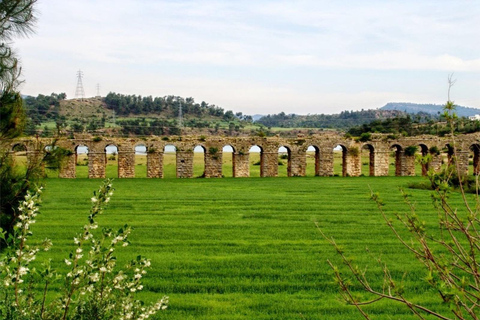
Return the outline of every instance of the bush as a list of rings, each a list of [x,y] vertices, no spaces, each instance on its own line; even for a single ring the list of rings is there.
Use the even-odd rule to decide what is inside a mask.
[[[404,152],[406,156],[414,156],[418,149],[418,147],[416,146],[410,146],[406,147]]]
[[[47,238],[41,247],[30,246],[27,241],[31,234],[30,227],[35,221],[40,200],[40,189],[35,193],[28,193],[18,209],[19,215],[12,234],[8,237],[2,232],[2,238],[8,245],[0,260],[0,270],[3,279],[0,283],[0,297],[4,300],[0,304],[0,318],[9,320],[44,319],[144,319],[167,307],[168,297],[163,297],[153,305],[147,306],[135,298],[137,292],[142,290],[141,278],[146,274],[146,269],[150,267],[150,261],[140,255],[130,261],[125,270],[118,270],[116,265],[115,248],[129,245],[128,237],[132,229],[127,225],[116,231],[107,228],[97,231],[96,217],[104,212],[105,207],[113,193],[111,182],[107,179],[91,199],[92,204],[88,222],[74,239],[75,250],[64,261],[70,271],[66,274],[62,275],[54,271],[48,261],[40,272],[33,272],[32,263],[41,249],[46,251],[51,247],[51,243]],[[50,290],[50,285],[58,279],[66,279],[62,290]],[[41,283],[42,290],[35,289]]]

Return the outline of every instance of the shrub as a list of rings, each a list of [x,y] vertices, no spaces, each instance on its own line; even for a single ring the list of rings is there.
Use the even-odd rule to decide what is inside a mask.
[[[33,272],[32,263],[41,249],[48,250],[52,244],[47,238],[41,247],[30,246],[27,241],[31,234],[30,228],[39,212],[40,190],[35,193],[28,193],[18,209],[19,215],[12,234],[8,237],[2,232],[2,238],[8,245],[0,260],[0,270],[3,279],[0,283],[0,297],[4,300],[0,304],[0,316],[4,319],[14,319],[18,320],[29,319],[144,319],[167,307],[168,297],[163,297],[153,305],[147,306],[135,298],[137,292],[142,290],[141,278],[146,274],[146,270],[150,265],[150,261],[143,257],[139,256],[129,262],[125,270],[117,270],[116,264],[115,249],[129,245],[128,237],[132,229],[127,225],[116,231],[107,228],[97,231],[96,217],[104,212],[105,207],[113,193],[111,182],[107,179],[91,199],[92,204],[88,222],[74,239],[75,250],[64,261],[70,271],[66,275],[61,275],[54,271],[48,261],[40,272]],[[62,290],[49,290],[51,283],[59,278],[66,279]],[[41,292],[33,289],[40,284],[43,286]]]
[[[371,133],[365,132],[361,134],[358,140],[361,142],[366,142],[371,140]]]
[[[414,156],[418,149],[418,147],[416,146],[410,146],[406,147],[404,152],[406,156]]]
[[[352,156],[358,156],[360,153],[360,151],[358,147],[351,147],[348,149],[348,153]]]
[[[436,155],[440,155],[441,152],[439,148],[435,146],[432,146],[429,150],[430,154]]]

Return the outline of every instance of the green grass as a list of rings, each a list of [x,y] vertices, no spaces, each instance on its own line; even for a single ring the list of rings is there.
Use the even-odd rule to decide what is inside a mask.
[[[314,224],[317,220],[323,231],[337,240],[361,265],[370,264],[368,274],[374,285],[381,286],[382,272],[365,251],[367,246],[372,256],[379,256],[390,265],[394,276],[404,279],[405,288],[416,301],[437,309],[447,309],[436,302],[436,294],[428,289],[422,279],[425,275],[416,260],[395,240],[383,221],[373,202],[369,200],[369,188],[381,191],[389,213],[402,210],[401,197],[397,188],[422,178],[368,177],[349,178],[335,177],[307,177],[303,178],[185,179],[118,179],[114,180],[115,194],[105,215],[99,218],[99,225],[118,228],[126,223],[136,228],[131,236],[132,245],[121,251],[119,264],[140,254],[150,258],[153,267],[145,278],[144,299],[152,301],[165,294],[170,296],[170,307],[159,319],[361,319],[355,310],[339,301],[327,259],[337,261],[333,248],[322,238]],[[73,248],[72,239],[85,223],[92,193],[100,184],[100,180],[78,179],[47,179],[43,205],[33,230],[35,240],[51,238],[55,247],[45,257],[52,258],[56,267],[64,268],[62,261]],[[382,302],[368,307],[376,319],[416,319],[402,306]],[[432,209],[428,191],[412,190],[419,213],[427,220],[427,227],[435,226],[436,213]]]

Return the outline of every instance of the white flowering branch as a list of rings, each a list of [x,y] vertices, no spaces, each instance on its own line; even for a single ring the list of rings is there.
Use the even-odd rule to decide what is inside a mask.
[[[64,278],[66,279],[63,295],[49,305],[45,304],[50,282],[61,277],[50,266],[50,261],[44,262],[44,269],[38,274],[44,282],[43,291],[40,296],[34,289],[34,274],[28,265],[35,259],[41,247],[31,247],[27,245],[27,239],[31,235],[30,226],[35,222],[41,190],[34,194],[28,194],[18,209],[20,213],[11,236],[5,240],[5,233],[0,231],[0,236],[8,245],[6,253],[0,260],[0,272],[4,276],[0,286],[0,292],[5,299],[3,305],[0,301],[0,319],[66,319],[77,318],[100,319],[147,319],[157,312],[166,308],[168,303],[168,297],[163,297],[151,306],[144,306],[143,302],[135,299],[135,294],[143,289],[141,281],[150,265],[150,260],[140,256],[130,262],[124,270],[116,270],[116,258],[114,254],[117,247],[124,247],[130,244],[128,237],[132,230],[127,224],[115,232],[103,227],[99,240],[95,236],[97,227],[96,217],[103,212],[113,193],[111,181],[107,179],[91,199],[91,208],[87,224],[83,227],[83,231],[74,238],[75,249],[64,262],[70,269]],[[48,249],[52,243],[46,239],[43,248]]]

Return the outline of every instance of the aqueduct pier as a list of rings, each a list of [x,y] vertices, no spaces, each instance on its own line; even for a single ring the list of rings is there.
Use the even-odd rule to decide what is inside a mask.
[[[287,170],[288,176],[305,176],[306,168],[307,149],[314,151],[315,175],[322,176],[333,176],[334,148],[340,146],[342,150],[342,176],[361,176],[361,154],[367,152],[369,161],[369,176],[387,176],[389,171],[390,156],[393,152],[395,156],[395,176],[415,176],[415,159],[417,154],[429,155],[429,161],[422,165],[422,172],[426,173],[428,169],[439,170],[446,156],[447,161],[451,161],[455,153],[461,172],[468,174],[469,166],[473,166],[473,174],[479,174],[480,137],[478,133],[455,136],[455,141],[450,137],[424,136],[395,138],[385,135],[373,135],[369,141],[361,142],[333,132],[309,136],[299,136],[295,138],[265,137],[184,136],[172,137],[125,138],[95,137],[68,139],[23,138],[8,141],[8,146],[12,152],[20,146],[26,151],[28,162],[38,158],[45,151],[51,149],[53,144],[68,150],[59,170],[59,178],[76,178],[77,148],[84,147],[88,149],[88,178],[105,178],[107,154],[106,147],[116,145],[118,152],[118,178],[135,178],[135,147],[145,146],[147,161],[147,178],[164,178],[163,161],[166,146],[173,146],[176,150],[176,177],[181,178],[193,178],[193,169],[194,149],[200,147],[204,149],[204,176],[208,178],[222,177],[222,165],[223,147],[230,146],[232,150],[232,177],[250,177],[249,151],[252,146],[257,146],[260,151],[260,177],[274,177],[278,175],[278,160],[279,148],[284,147],[287,151],[288,159]]]

